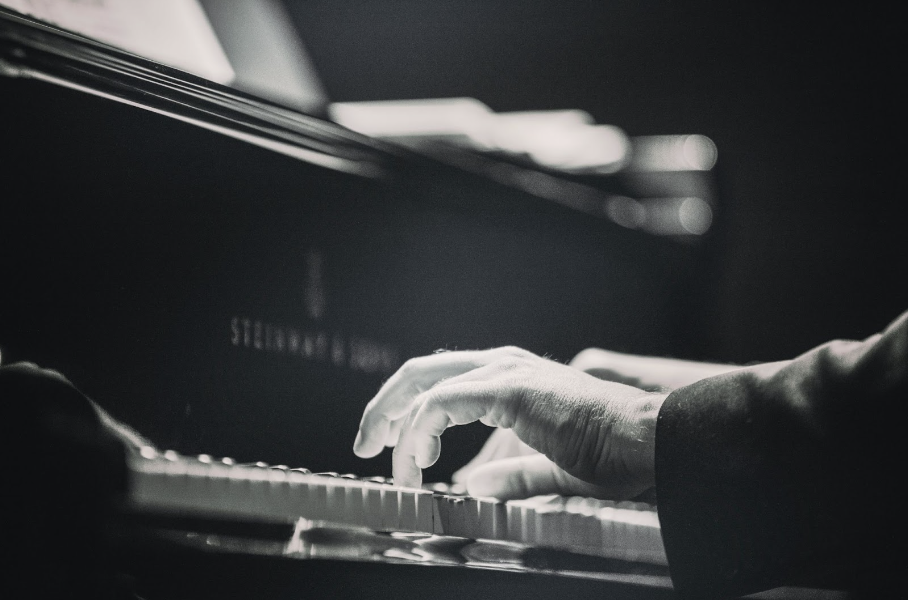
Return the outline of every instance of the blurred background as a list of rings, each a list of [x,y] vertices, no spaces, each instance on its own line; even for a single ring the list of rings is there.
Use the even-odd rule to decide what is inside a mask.
[[[704,240],[703,261],[709,264],[704,300],[711,307],[702,331],[690,332],[689,354],[725,361],[773,360],[791,356],[833,337],[863,337],[881,328],[907,306],[905,223],[898,217],[903,204],[904,96],[898,83],[904,55],[893,15],[879,9],[852,5],[809,7],[777,3],[577,1],[473,2],[467,0],[364,2],[313,1],[287,3],[331,99],[348,101],[470,96],[499,111],[583,109],[601,123],[619,126],[630,135],[699,133],[712,139],[720,152],[716,170],[720,190],[714,225]]]
[[[43,84],[2,79],[4,112],[19,116],[7,134],[19,151],[6,164],[9,173],[32,172],[28,187],[10,193],[0,251],[20,257],[12,277],[18,292],[0,297],[0,346],[5,360],[32,360],[71,375],[88,394],[162,445],[176,449],[369,474],[386,470],[386,463],[361,463],[349,450],[362,408],[380,384],[404,359],[433,350],[515,344],[563,361],[590,345],[628,352],[737,363],[786,359],[832,338],[862,338],[878,331],[908,307],[902,184],[905,154],[900,25],[887,11],[850,5],[810,9],[773,3],[405,0],[367,1],[290,0],[167,2],[4,0],[5,5],[326,121],[331,119],[406,152],[389,184],[337,174],[154,114]],[[444,479],[478,449],[488,431],[479,426],[446,433],[446,453],[430,477]],[[48,252],[22,253],[36,239],[56,240]],[[107,19],[124,5],[140,17],[116,22]],[[572,153],[585,140],[595,142],[598,154]]]

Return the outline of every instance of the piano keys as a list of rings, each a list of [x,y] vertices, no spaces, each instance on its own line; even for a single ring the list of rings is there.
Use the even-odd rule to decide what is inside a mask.
[[[131,510],[270,522],[300,519],[361,527],[376,531],[417,533],[514,542],[537,547],[565,550],[590,556],[667,565],[655,507],[642,503],[605,501],[588,498],[565,498],[554,495],[505,502],[437,491],[396,486],[376,478],[361,478],[260,464],[237,465],[204,456],[200,459],[146,448],[129,461],[130,485],[128,500]]]

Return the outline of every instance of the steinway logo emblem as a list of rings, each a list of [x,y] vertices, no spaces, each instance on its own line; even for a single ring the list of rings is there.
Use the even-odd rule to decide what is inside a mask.
[[[278,356],[297,357],[304,360],[326,363],[339,367],[367,373],[392,373],[400,364],[399,352],[391,345],[358,336],[345,336],[339,333],[325,330],[318,326],[318,321],[324,317],[327,305],[324,278],[324,259],[322,253],[314,250],[308,254],[306,262],[306,281],[304,291],[304,308],[307,317],[316,323],[316,327],[306,328],[274,323],[249,316],[233,316],[230,323],[230,339],[233,346]]]
[[[304,293],[304,299],[307,315],[314,320],[319,320],[324,316],[326,307],[326,298],[324,278],[324,259],[321,252],[314,250],[307,253],[306,265],[307,272]]]

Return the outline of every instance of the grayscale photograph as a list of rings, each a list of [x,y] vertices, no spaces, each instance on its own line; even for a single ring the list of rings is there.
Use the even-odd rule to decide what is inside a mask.
[[[904,25],[891,9],[866,5],[657,0],[0,0],[0,381],[11,527],[5,598],[123,600],[574,600],[872,600],[905,596],[906,527],[898,501],[908,419],[908,248],[905,221]]]

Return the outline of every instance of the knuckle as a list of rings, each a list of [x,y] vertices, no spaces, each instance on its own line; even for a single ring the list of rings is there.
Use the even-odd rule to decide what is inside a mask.
[[[381,410],[379,405],[377,401],[373,398],[366,406],[363,411],[363,421],[366,421],[368,419],[374,419],[378,417]]]
[[[514,357],[519,357],[524,358],[530,356],[529,352],[523,349],[516,346],[511,345],[500,348],[507,355]]]
[[[426,387],[417,377],[411,377],[407,382],[405,392],[406,396],[414,400],[422,395],[426,391]],[[428,386],[430,390],[435,386]]]
[[[390,423],[391,420],[385,407],[378,404],[371,404],[364,410],[361,422],[361,427],[373,429],[383,426],[384,423]]]
[[[407,360],[403,364],[398,370],[399,374],[404,377],[409,377],[419,370],[420,366],[420,357],[415,357]]]
[[[420,408],[425,407],[425,410],[432,410],[443,403],[444,391],[436,387],[434,387],[421,394],[414,406],[414,409],[418,411]]]
[[[532,355],[522,350],[523,354],[516,354],[505,356],[497,361],[497,367],[501,372],[510,374],[521,373],[525,371],[532,370],[533,364]]]
[[[509,356],[502,359],[497,362],[497,366],[500,371],[505,373],[509,373],[519,369],[522,364],[522,359],[513,356]]]

